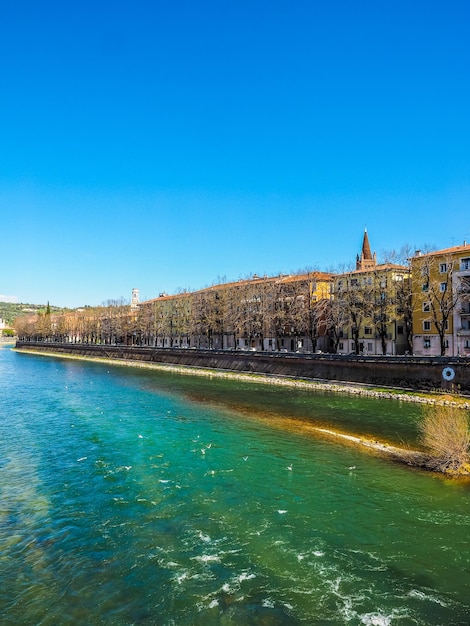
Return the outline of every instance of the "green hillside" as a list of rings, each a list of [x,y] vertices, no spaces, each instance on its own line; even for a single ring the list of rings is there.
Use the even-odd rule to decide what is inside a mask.
[[[0,317],[9,325],[13,325],[14,320],[19,316],[38,312],[45,312],[47,308],[47,304],[34,304],[20,303],[0,302]],[[67,309],[50,305],[50,309],[51,313],[59,313],[65,311]]]

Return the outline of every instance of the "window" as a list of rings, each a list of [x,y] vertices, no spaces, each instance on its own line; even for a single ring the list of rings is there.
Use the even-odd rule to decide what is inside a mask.
[[[426,320],[427,321],[423,321],[423,330],[426,331],[430,331],[431,329],[431,322]]]
[[[447,288],[447,282],[441,282],[440,285],[440,292],[446,292]]]
[[[431,346],[431,340],[429,338],[425,338],[423,341],[423,347],[426,348],[430,348]]]
[[[427,292],[429,289],[429,283],[424,283],[422,286],[422,290],[423,292]]]
[[[466,258],[462,258],[460,261],[460,267],[461,271],[468,270],[470,269],[470,257]]]
[[[372,343],[368,343],[367,346],[368,351],[371,352],[373,351],[373,345]]]
[[[404,327],[402,326],[397,326],[397,334],[399,335],[403,335],[404,333]]]
[[[439,268],[439,272],[442,273],[446,273],[447,271],[447,263],[440,263]]]
[[[351,279],[351,286],[358,286],[358,279]]]
[[[338,346],[339,350],[343,350],[343,342],[339,342]]]
[[[431,308],[430,302],[428,301],[429,302],[424,302],[422,308],[423,312],[430,312]]]
[[[372,333],[372,328],[370,327],[365,327],[364,331],[365,333],[365,335],[371,335]]]

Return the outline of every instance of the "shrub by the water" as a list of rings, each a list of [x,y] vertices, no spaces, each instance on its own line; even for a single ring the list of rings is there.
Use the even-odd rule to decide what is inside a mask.
[[[419,425],[421,440],[427,451],[426,464],[429,468],[443,472],[458,473],[468,473],[470,460],[469,454],[470,446],[469,411],[451,406],[441,406],[435,405],[425,407],[423,418]]]

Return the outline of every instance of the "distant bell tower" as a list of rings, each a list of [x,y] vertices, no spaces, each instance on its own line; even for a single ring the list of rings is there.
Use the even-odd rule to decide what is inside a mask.
[[[361,255],[357,255],[356,260],[356,270],[365,270],[373,268],[377,265],[376,252],[372,256],[368,237],[367,230],[365,228],[362,248]]]
[[[139,289],[135,288],[132,289],[131,304],[131,309],[134,309],[138,308],[139,302]]]

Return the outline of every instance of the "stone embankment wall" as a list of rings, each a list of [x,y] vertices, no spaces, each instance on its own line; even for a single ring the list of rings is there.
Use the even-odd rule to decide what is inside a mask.
[[[80,356],[151,362],[173,365],[186,366],[310,379],[367,384],[372,386],[431,391],[459,392],[465,395],[470,395],[470,359],[461,357],[447,357],[349,356],[322,354],[302,354],[259,352],[176,349],[161,349],[146,347],[84,344],[25,342],[17,341],[17,348],[36,351],[61,353]]]

